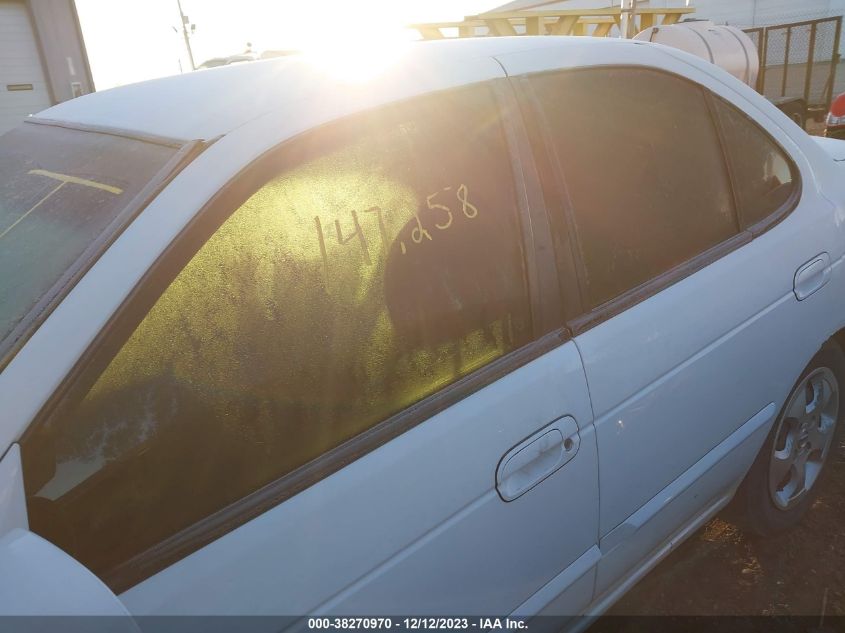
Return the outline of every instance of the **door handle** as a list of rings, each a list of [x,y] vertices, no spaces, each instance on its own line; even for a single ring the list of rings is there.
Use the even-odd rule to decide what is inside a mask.
[[[796,271],[794,279],[794,292],[797,299],[802,301],[823,287],[830,280],[830,258],[827,252],[818,255],[803,265]]]
[[[554,473],[574,457],[580,445],[580,437],[575,420],[568,416],[559,419],[537,432],[506,453],[500,461],[496,474],[496,488],[502,500],[508,502],[517,498]]]

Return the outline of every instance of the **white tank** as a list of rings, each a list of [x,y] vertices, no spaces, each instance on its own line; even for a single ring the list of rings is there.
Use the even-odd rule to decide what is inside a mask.
[[[716,64],[750,86],[755,88],[760,65],[758,52],[751,38],[738,28],[730,26],[717,26],[706,20],[695,20],[668,26],[657,26],[648,28],[635,36],[636,40],[649,41],[680,49]]]

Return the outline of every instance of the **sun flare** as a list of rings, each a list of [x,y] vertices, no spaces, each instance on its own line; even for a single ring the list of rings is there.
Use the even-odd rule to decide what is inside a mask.
[[[363,81],[385,71],[401,57],[411,41],[419,38],[418,33],[405,27],[414,23],[455,20],[491,8],[497,0],[380,0],[324,0],[320,3],[283,0],[180,0],[189,23],[189,38],[196,66],[214,58],[243,54],[248,50],[256,53],[301,51],[306,53],[321,71],[352,82]],[[191,65],[175,0],[146,0],[142,3],[118,2],[111,0],[75,0],[98,90],[153,78],[191,71]],[[133,28],[114,28],[122,24],[131,24]]]
[[[300,47],[304,56],[320,70],[340,80],[354,83],[366,81],[385,72],[401,60],[411,43],[413,34],[394,23],[353,22],[346,21],[342,28],[322,28],[306,35]]]

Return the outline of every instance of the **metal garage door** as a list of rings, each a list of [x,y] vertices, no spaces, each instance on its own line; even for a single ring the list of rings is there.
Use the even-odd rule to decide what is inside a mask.
[[[38,49],[27,10],[23,3],[0,0],[0,134],[19,123],[26,115],[38,112],[50,106],[51,100],[43,70]]]

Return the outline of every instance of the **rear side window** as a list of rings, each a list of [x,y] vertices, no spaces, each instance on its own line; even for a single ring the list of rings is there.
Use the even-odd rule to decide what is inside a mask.
[[[144,186],[148,184],[176,152],[174,148],[112,135],[30,123],[24,124],[0,137],[0,357],[23,335],[19,327],[56,284]]]
[[[275,157],[275,174],[226,220],[169,285],[128,340],[77,401],[34,432],[25,442],[25,453],[32,456],[26,475],[31,525],[107,580],[115,580],[119,566],[191,525],[293,471],[402,410],[528,342],[531,334],[526,280],[511,168],[494,100],[487,88],[472,88],[394,107],[307,135]]]
[[[724,132],[725,145],[734,179],[734,183],[741,217],[745,226],[749,227],[762,221],[781,209],[791,199],[796,188],[795,175],[797,171],[784,152],[771,137],[746,115],[718,97],[713,97],[713,103]]]
[[[559,163],[584,267],[588,308],[596,307],[644,283],[737,234],[739,230],[727,168],[717,130],[702,88],[672,75],[639,68],[581,70],[542,75],[529,79],[550,134],[549,142]],[[557,231],[565,230],[564,208],[553,210]]]

